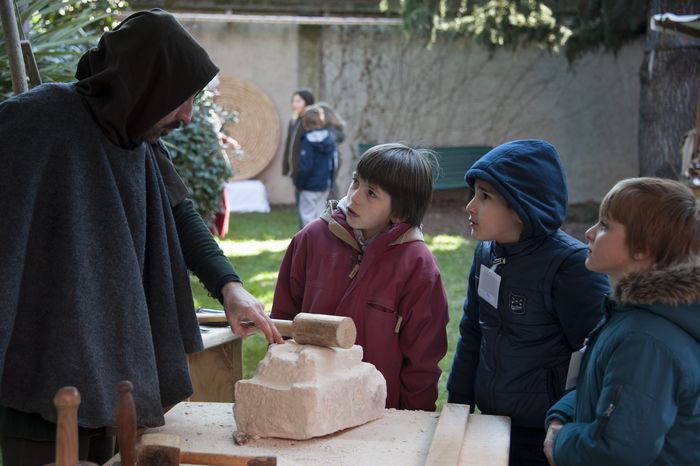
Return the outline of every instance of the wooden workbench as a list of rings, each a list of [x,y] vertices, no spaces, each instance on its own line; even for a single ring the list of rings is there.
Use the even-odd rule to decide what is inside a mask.
[[[420,411],[403,411],[387,409],[383,418],[327,436],[303,441],[261,438],[240,446],[234,443],[232,435],[236,429],[231,403],[212,403],[184,402],[177,405],[165,415],[166,426],[146,430],[147,433],[158,433],[176,434],[181,437],[182,450],[252,456],[277,456],[277,465],[298,466],[327,465],[388,465],[417,466],[425,464],[439,417],[439,413]],[[479,415],[467,415],[465,410],[462,415],[467,428],[459,454],[458,466],[507,466],[510,434],[510,422],[507,417]],[[108,464],[116,461],[116,456]]]
[[[234,384],[243,377],[242,339],[231,331],[230,326],[207,326],[200,326],[204,348],[202,352],[188,355],[188,364],[194,392],[189,401],[224,402],[234,402]]]

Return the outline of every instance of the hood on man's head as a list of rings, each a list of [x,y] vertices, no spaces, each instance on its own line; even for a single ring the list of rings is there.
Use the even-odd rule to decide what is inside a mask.
[[[504,198],[510,207],[515,210],[523,224],[522,240],[549,234],[559,229],[566,215],[568,195],[565,172],[558,153],[550,143],[542,140],[514,140],[496,147],[479,159],[465,174],[465,180],[473,190],[476,179],[480,179],[492,185]]]
[[[75,74],[78,81],[75,85],[97,121],[112,141],[123,147],[134,147],[142,142],[144,133],[162,118],[182,104],[194,94],[206,86],[219,70],[212,62],[207,53],[172,15],[160,9],[133,13],[113,30],[104,34],[96,47],[89,50],[81,57]]]

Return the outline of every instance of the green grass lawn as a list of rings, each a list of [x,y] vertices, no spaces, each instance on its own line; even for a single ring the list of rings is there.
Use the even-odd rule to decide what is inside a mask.
[[[295,210],[280,210],[269,213],[248,213],[231,215],[229,234],[219,244],[234,265],[248,290],[265,304],[267,310],[271,309],[277,272],[288,243],[297,230],[297,216]],[[426,243],[435,256],[441,271],[449,302],[450,322],[448,328],[448,337],[449,347],[446,355],[440,363],[443,372],[439,384],[438,410],[445,403],[447,396],[445,387],[458,337],[458,326],[462,313],[462,305],[466,290],[466,279],[475,243],[460,236],[438,235],[426,237]],[[244,377],[248,378],[252,376],[259,361],[264,357],[267,347],[266,341],[260,335],[253,335],[245,340],[243,346],[244,368]],[[192,284],[196,307],[222,308],[220,304],[208,296],[206,291],[196,278],[192,278]]]

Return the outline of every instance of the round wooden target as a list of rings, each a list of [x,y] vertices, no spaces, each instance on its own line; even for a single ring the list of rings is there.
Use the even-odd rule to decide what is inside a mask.
[[[238,121],[226,124],[224,128],[240,145],[245,155],[240,159],[233,149],[227,149],[227,153],[232,166],[234,176],[230,180],[243,180],[252,178],[262,172],[275,156],[278,148],[281,128],[277,111],[273,103],[265,93],[251,82],[230,76],[220,76],[219,94],[214,101],[228,111],[234,111],[238,113]]]

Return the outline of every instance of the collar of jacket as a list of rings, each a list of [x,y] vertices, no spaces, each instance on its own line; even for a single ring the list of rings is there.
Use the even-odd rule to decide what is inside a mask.
[[[519,241],[516,243],[504,244],[498,243],[495,241],[491,241],[492,246],[492,250],[496,257],[511,257],[521,255],[526,255],[540,247],[540,246],[550,235],[543,235]]]
[[[327,222],[329,230],[337,237],[358,252],[361,252],[361,247],[355,238],[350,227],[345,220],[345,216],[341,210],[337,208],[338,204],[338,200],[329,200],[325,210],[320,218]],[[395,225],[381,234],[389,233],[390,237],[388,240],[388,246],[391,246],[416,241],[425,241],[422,232],[419,227],[412,227],[407,224],[403,223]]]
[[[620,302],[646,305],[657,304],[662,304],[675,306],[687,304],[700,300],[700,263],[697,259],[686,263],[675,265],[665,269],[654,269],[631,274],[621,279],[615,287],[614,299]]]

